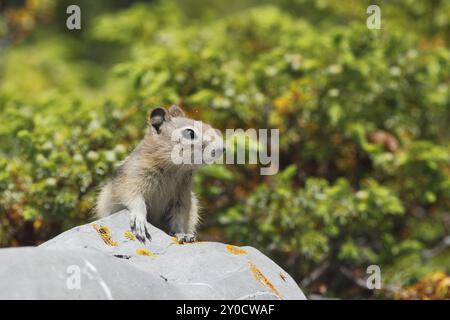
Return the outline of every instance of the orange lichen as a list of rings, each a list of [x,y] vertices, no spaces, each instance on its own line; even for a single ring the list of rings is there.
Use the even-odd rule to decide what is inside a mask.
[[[99,228],[96,224],[92,224],[93,227],[101,237],[105,243],[106,244],[112,246],[118,246],[118,243],[112,239],[111,232],[110,234],[110,229],[106,226],[100,226]]]
[[[140,249],[136,249],[136,254],[143,256],[147,256],[151,257],[155,256],[155,254],[146,249],[142,249],[144,248]]]
[[[231,254],[238,255],[246,254],[248,253],[247,250],[228,244],[226,247],[227,251],[231,253]]]
[[[273,293],[280,299],[283,299],[276,288],[273,285],[264,275],[262,272],[256,265],[249,261],[248,263],[250,268],[250,270],[254,276],[257,280],[259,282]]]
[[[133,241],[137,240],[136,239],[135,235],[130,231],[128,230],[124,232],[124,237],[129,240]]]

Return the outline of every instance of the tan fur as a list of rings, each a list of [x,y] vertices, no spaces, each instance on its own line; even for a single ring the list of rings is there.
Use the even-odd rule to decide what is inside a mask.
[[[102,189],[97,200],[97,214],[101,217],[108,215],[123,209],[128,209],[130,213],[131,228],[139,240],[144,241],[151,238],[148,232],[148,222],[170,234],[190,235],[184,240],[192,241],[199,220],[197,199],[192,191],[192,178],[193,170],[199,166],[188,164],[182,164],[176,165],[171,159],[171,153],[175,144],[171,139],[171,135],[174,130],[183,130],[193,124],[193,119],[185,118],[183,110],[173,105],[168,111],[163,108],[157,108],[150,114],[148,131],[144,138],[118,168],[115,175]],[[216,145],[223,149],[222,137],[216,133],[214,137],[210,134],[203,137],[204,141],[200,141],[196,144],[203,149],[205,145],[220,142]],[[203,124],[203,128],[210,129],[209,125]]]

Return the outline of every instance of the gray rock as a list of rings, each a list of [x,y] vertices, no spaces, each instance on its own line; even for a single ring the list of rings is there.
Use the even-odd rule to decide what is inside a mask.
[[[238,247],[212,242],[197,242],[190,244],[177,244],[172,237],[155,227],[151,227],[152,242],[143,244],[133,238],[130,232],[127,211],[122,211],[92,223],[74,228],[61,234],[38,247],[10,248],[0,250],[0,299],[249,299],[305,299],[304,295],[293,279],[282,269],[259,251],[251,247]]]

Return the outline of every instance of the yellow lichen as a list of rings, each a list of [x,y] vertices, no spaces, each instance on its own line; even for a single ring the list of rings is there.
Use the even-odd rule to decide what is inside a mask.
[[[200,241],[186,242],[178,241],[177,237],[173,236],[174,237],[171,237],[172,242],[175,244],[183,245],[190,244],[196,244],[201,243],[204,241]]]
[[[142,248],[140,249],[136,249],[136,254],[143,256],[147,256],[151,257],[155,256],[155,254],[151,252],[147,249]]]
[[[227,251],[231,253],[231,254],[238,255],[246,254],[248,253],[247,250],[228,244],[226,247]]]
[[[112,239],[111,232],[110,234],[110,229],[106,226],[100,226],[100,227],[95,224],[92,224],[93,227],[101,237],[105,243],[106,244],[112,246],[118,246],[118,243]]]
[[[124,237],[129,240],[133,241],[137,240],[136,239],[135,235],[130,231],[128,230],[124,232]]]
[[[248,263],[250,268],[250,270],[254,276],[257,280],[259,282],[273,293],[280,299],[283,299],[276,288],[273,285],[264,275],[262,272],[256,265],[249,261]]]

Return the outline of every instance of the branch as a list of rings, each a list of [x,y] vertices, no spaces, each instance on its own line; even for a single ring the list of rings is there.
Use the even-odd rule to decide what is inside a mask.
[[[311,272],[309,276],[301,281],[301,285],[304,287],[306,287],[308,286],[316,280],[329,268],[330,264],[328,260],[326,260],[321,264],[312,272]]]
[[[422,256],[425,258],[429,258],[433,257],[437,255],[443,251],[450,246],[450,236],[447,236],[443,238],[441,242],[437,243],[439,244],[433,248],[429,249],[426,249],[422,251]]]

